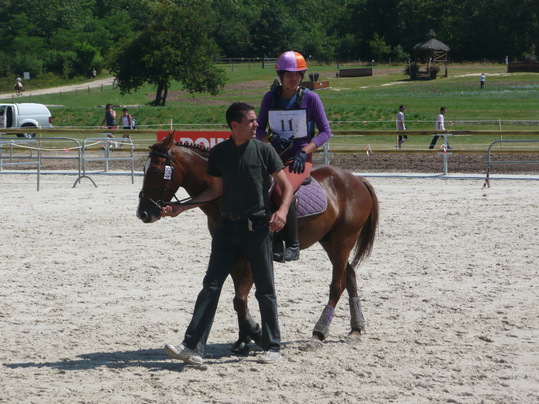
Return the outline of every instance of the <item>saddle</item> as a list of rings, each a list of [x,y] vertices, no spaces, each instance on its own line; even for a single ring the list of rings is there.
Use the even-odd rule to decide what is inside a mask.
[[[301,185],[295,195],[295,203],[297,211],[297,218],[305,217],[322,213],[327,209],[327,197],[319,182],[310,175]]]
[[[327,209],[327,197],[319,182],[311,176],[308,176],[295,193],[293,197],[293,203],[296,208],[297,216],[298,218],[305,217],[322,213]],[[277,183],[273,182],[268,193],[271,195]]]

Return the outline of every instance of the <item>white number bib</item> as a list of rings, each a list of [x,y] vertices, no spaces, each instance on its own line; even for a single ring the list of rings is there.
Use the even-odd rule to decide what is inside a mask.
[[[270,130],[282,138],[288,139],[292,137],[297,138],[302,138],[308,136],[307,125],[307,116],[306,109],[300,109],[296,110],[268,110],[268,118]]]

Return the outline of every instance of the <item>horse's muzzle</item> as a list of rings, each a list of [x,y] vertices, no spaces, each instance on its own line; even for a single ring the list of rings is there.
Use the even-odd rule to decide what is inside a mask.
[[[153,223],[161,218],[161,214],[160,209],[157,208],[155,204],[149,201],[143,201],[141,200],[137,209],[137,216],[142,222],[147,223]]]

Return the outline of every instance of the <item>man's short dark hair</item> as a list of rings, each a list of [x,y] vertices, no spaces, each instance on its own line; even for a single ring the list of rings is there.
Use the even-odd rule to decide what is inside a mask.
[[[231,128],[231,123],[234,122],[238,122],[238,123],[242,121],[247,112],[254,110],[254,107],[248,104],[241,102],[235,102],[229,106],[226,112],[226,118],[229,128]]]

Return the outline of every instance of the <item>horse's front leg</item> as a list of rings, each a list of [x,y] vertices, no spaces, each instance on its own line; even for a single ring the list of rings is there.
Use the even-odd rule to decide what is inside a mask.
[[[244,354],[248,352],[248,344],[251,340],[261,347],[262,341],[262,330],[260,326],[250,315],[247,305],[248,296],[253,284],[253,279],[249,264],[244,258],[240,258],[231,272],[231,276],[233,280],[235,291],[235,296],[233,300],[235,310],[238,316],[239,334],[238,340],[233,344],[232,351],[239,354]]]
[[[314,328],[313,333],[313,339],[317,339],[321,342],[325,340],[329,335],[330,327],[335,311],[336,306],[346,286],[346,281],[344,275],[344,271],[335,271],[334,267],[334,275],[330,287],[330,295],[328,303],[324,308],[321,315]],[[335,272],[339,272],[336,275]]]
[[[365,330],[365,320],[362,311],[360,299],[358,295],[358,291],[355,271],[347,261],[344,272],[334,265],[334,270],[332,282],[330,289],[330,298],[319,319],[314,328],[310,346],[314,348],[321,347],[321,343],[328,337],[330,327],[334,314],[335,308],[345,288],[347,289],[349,296],[349,303],[351,316],[350,321],[351,331],[346,339],[349,344],[354,344],[360,341],[360,336]]]

